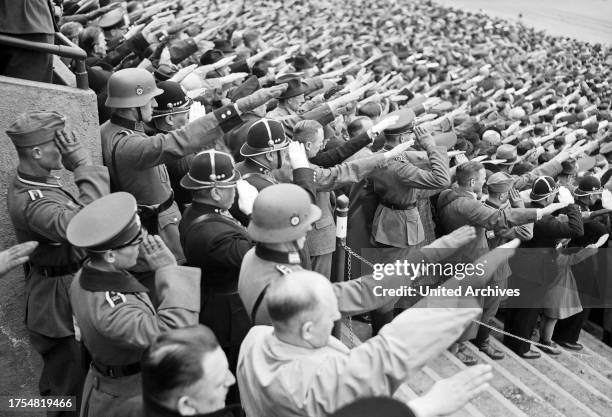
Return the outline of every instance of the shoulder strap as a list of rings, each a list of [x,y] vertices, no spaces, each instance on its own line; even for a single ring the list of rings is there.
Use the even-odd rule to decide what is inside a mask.
[[[270,285],[268,282],[261,291],[256,300],[253,306],[251,313],[251,319],[253,326],[255,324],[256,315]],[[291,268],[286,265],[281,264],[277,264],[275,268],[279,272],[283,275],[287,275],[292,272]]]
[[[113,175],[114,180],[110,182],[112,182],[114,186],[114,191],[121,191],[122,189],[120,185],[120,181],[117,168],[116,159],[116,154],[117,148],[121,140],[129,135],[129,131],[123,130],[117,133],[122,135],[115,142],[112,148],[111,155],[111,161],[112,167],[111,167]]]
[[[232,219],[220,214],[214,213],[206,213],[195,218],[187,228],[184,233],[181,233],[181,240],[186,240],[181,242],[184,245],[187,238],[194,227],[208,221],[219,221],[224,222],[233,226],[242,225],[237,221],[232,220]]]

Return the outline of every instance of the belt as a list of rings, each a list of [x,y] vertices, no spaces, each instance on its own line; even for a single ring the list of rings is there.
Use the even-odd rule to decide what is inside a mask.
[[[68,265],[48,266],[42,266],[31,264],[30,263],[30,267],[39,271],[47,277],[55,277],[68,275],[76,273],[81,267],[81,263],[73,263]]]
[[[92,360],[92,364],[95,369],[103,375],[108,377],[115,378],[123,377],[137,374],[141,372],[140,363],[136,363],[120,366],[114,366],[104,365]]]
[[[416,207],[416,203],[404,204],[394,204],[386,201],[382,201],[381,204],[384,206],[393,210],[406,210],[411,209]]]
[[[174,193],[171,193],[169,198],[167,200],[156,206],[142,205],[138,205],[138,208],[142,210],[149,210],[154,211],[158,214],[170,208],[174,202]]]

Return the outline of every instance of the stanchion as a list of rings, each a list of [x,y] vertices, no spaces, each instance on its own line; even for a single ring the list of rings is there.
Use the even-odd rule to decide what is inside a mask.
[[[344,281],[345,261],[346,254],[345,247],[347,232],[347,225],[349,200],[347,196],[341,194],[336,201],[336,248],[332,258],[332,265],[331,282],[339,282]],[[341,320],[335,323],[333,331],[333,335],[337,338],[341,340]]]
[[[345,248],[347,233],[347,225],[349,198],[345,195],[340,195],[336,201],[336,247],[332,259],[332,263],[331,282],[339,282],[344,281],[344,276],[346,256]]]

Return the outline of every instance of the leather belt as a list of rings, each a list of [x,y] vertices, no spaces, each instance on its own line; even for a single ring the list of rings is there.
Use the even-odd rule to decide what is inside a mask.
[[[137,374],[141,372],[140,363],[136,363],[125,365],[119,366],[115,366],[105,365],[92,361],[94,368],[103,375],[108,377],[115,378],[123,377]]]
[[[165,211],[171,207],[174,201],[174,193],[172,192],[167,200],[156,206],[155,205],[151,206],[145,205],[138,205],[138,208],[141,209],[149,210],[153,210],[158,213],[157,214],[161,213]]]
[[[42,266],[30,264],[30,267],[39,271],[48,278],[69,275],[76,273],[81,267],[81,263],[73,263],[68,265],[48,266]]]
[[[393,210],[406,210],[411,209],[416,207],[416,203],[404,204],[394,204],[389,202],[383,201],[380,203],[384,206]]]

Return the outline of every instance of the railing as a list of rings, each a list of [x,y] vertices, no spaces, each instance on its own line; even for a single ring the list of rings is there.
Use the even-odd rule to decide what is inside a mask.
[[[0,35],[0,45],[4,45],[12,47],[41,52],[45,52],[63,57],[71,58],[75,60],[75,72],[77,88],[85,90],[89,88],[87,72],[85,62],[87,56],[84,50],[73,43],[60,32],[55,32],[55,39],[58,44],[51,44],[29,41],[6,35]]]

